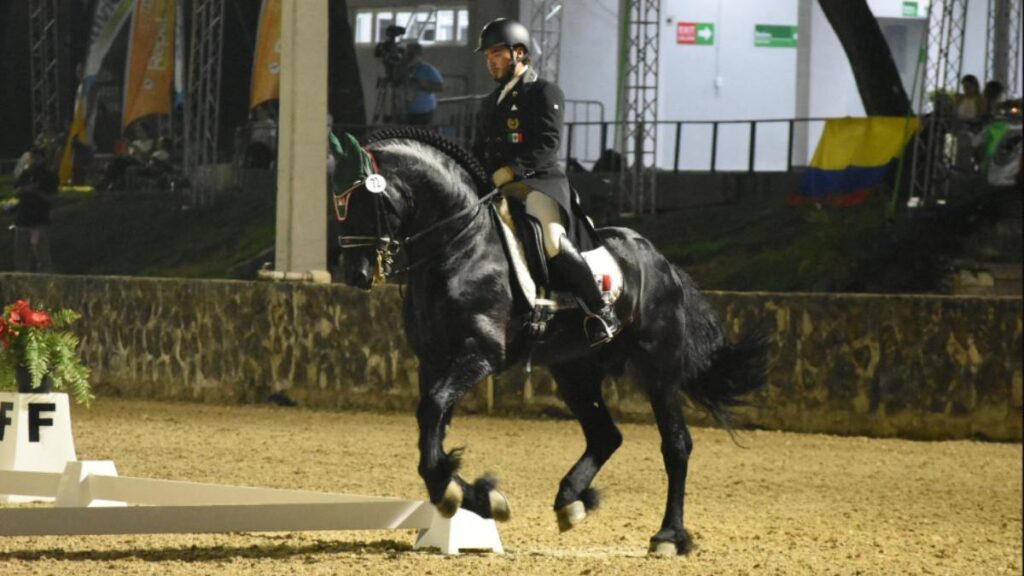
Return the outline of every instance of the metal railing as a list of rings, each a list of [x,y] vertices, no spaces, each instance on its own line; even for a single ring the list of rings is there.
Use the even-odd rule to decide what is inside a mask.
[[[677,120],[656,122],[660,142],[671,143],[671,154],[666,163],[663,151],[659,151],[659,168],[676,172],[683,170],[718,171],[791,171],[794,165],[804,165],[808,158],[794,159],[797,131],[803,124],[809,136],[807,146],[812,151],[817,135],[827,118],[795,118],[789,119],[716,120]],[[581,167],[593,166],[605,151],[617,148],[618,132],[624,123],[606,120],[603,102],[587,100],[566,100],[566,122],[560,154],[567,167],[579,163]],[[486,96],[473,95],[460,97],[439,99],[434,123],[445,136],[468,148],[472,143],[479,103]],[[737,149],[741,145],[744,151],[742,161],[737,165]],[[623,159],[628,165],[636,159]]]
[[[789,172],[796,166],[805,165],[814,149],[827,118],[795,118],[791,119],[724,120],[678,120],[657,122],[663,149],[659,153],[659,169],[676,173],[682,171],[727,172]],[[579,164],[588,171],[606,150],[615,150],[618,131],[623,123],[615,121],[587,121],[566,122],[560,157],[567,166]],[[439,106],[432,129],[467,148],[471,145],[476,122],[477,96],[445,99],[446,108]],[[247,126],[236,130],[235,145],[235,163],[243,166],[244,147],[249,139]],[[337,124],[333,125],[336,132],[344,130],[362,138],[381,126]],[[806,136],[806,157],[795,158],[797,138]],[[603,108],[594,105],[589,113],[603,118]],[[636,159],[622,158],[629,166]],[[579,106],[591,106],[590,102]]]
[[[476,125],[476,119],[480,102],[488,95],[470,95],[466,96],[438,99],[438,105],[434,118],[434,124],[439,127],[442,134],[466,147],[471,145]],[[565,117],[567,123],[593,122],[600,123],[605,122],[605,111],[603,102],[593,100],[585,100],[567,99],[565,103]]]
[[[794,165],[795,137],[799,125],[804,124],[808,132],[808,148],[813,149],[816,133],[828,118],[796,118],[789,119],[717,120],[681,120],[657,122],[657,129],[661,131],[659,141],[671,143],[671,154],[665,163],[664,146],[659,153],[659,168],[676,172],[683,170],[722,171],[723,137],[728,136],[726,144],[730,149],[728,171],[791,171]],[[573,163],[594,164],[603,152],[614,148],[622,122],[599,121],[566,123],[562,156],[567,166]],[[776,163],[766,162],[758,166],[759,152],[772,151],[778,156],[780,148],[785,151],[781,161]],[[705,133],[705,137],[689,138],[689,146],[685,146],[685,132],[701,130]],[[736,165],[737,152],[735,146],[745,143],[740,166]],[[686,162],[688,158],[703,155],[704,162]],[[628,164],[636,161],[631,158],[623,158]],[[801,159],[796,164],[803,164],[805,160]],[[769,127],[782,128],[771,131]],[[738,131],[733,128],[745,128]]]

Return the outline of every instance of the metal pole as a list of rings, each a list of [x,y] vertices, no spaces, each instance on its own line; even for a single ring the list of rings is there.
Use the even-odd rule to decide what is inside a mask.
[[[711,150],[711,167],[710,172],[715,173],[716,172],[717,156],[718,125],[717,120],[716,122],[713,122],[713,128]]]
[[[568,170],[572,156],[573,138],[573,129],[575,125],[572,123],[566,125],[567,133],[566,146],[565,161],[566,169]]]
[[[788,123],[788,138],[787,167],[786,169],[787,173],[792,171],[794,147],[794,127],[795,121],[791,119]]]
[[[754,172],[756,148],[756,141],[757,125],[756,121],[750,121],[749,140],[748,163],[748,172]]]
[[[675,144],[674,149],[674,166],[673,173],[679,173],[680,157],[681,136],[682,128],[682,122],[676,122]]]

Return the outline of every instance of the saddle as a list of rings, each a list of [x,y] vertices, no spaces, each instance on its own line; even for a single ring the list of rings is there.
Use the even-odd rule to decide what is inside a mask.
[[[543,234],[540,222],[527,213],[522,202],[503,198],[491,205],[490,212],[499,230],[503,248],[510,265],[513,292],[529,311],[528,329],[533,336],[542,338],[547,326],[557,312],[582,308],[575,296],[550,274],[543,246]],[[621,296],[623,289],[623,275],[620,267],[604,245],[581,253],[608,302],[613,303]]]

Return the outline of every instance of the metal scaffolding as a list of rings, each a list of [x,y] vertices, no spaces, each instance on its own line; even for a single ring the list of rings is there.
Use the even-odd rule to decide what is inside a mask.
[[[36,138],[45,133],[55,136],[59,128],[63,126],[60,102],[58,48],[59,50],[57,0],[31,0],[29,7],[30,71],[31,77],[32,119],[33,134]]]
[[[533,65],[541,77],[554,82],[558,82],[563,14],[563,0],[531,0],[530,32],[533,45],[530,48]]]
[[[1016,88],[1020,69],[1020,56],[1022,0],[988,0],[988,20],[986,44],[985,79],[1001,81],[1007,94],[1011,94]]]
[[[935,0],[928,7],[928,30],[925,47],[927,58],[919,67],[918,74],[922,74],[917,108],[920,115],[920,132],[915,141],[912,162],[911,201],[919,205],[929,204],[947,195],[951,168],[955,153],[955,95],[959,91],[968,0]]]
[[[189,59],[188,91],[185,101],[185,170],[191,175],[201,166],[216,163],[217,159],[221,68],[223,43],[224,0],[192,0],[192,11]]]
[[[659,85],[660,0],[623,0],[620,76],[619,134],[621,150],[625,156],[620,177],[619,212],[631,211],[636,214],[654,213],[656,204],[658,93]]]

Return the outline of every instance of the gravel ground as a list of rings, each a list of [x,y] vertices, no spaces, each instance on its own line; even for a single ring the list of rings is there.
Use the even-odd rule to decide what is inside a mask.
[[[456,417],[447,446],[467,445],[465,475],[496,471],[513,506],[513,519],[500,527],[507,554],[450,556],[412,551],[412,531],[334,532],[148,536],[0,538],[0,575],[29,574],[428,574],[594,575],[699,574],[1021,574],[1022,565],[1022,445],[969,442],[920,442],[754,431],[741,434],[739,448],[719,429],[694,429],[696,448],[690,464],[686,520],[698,546],[690,556],[668,559],[646,557],[647,542],[660,523],[665,485],[657,431],[653,425],[623,425],[624,445],[596,479],[605,496],[603,507],[573,532],[559,534],[551,507],[559,479],[582,450],[583,438],[575,422]],[[415,498],[425,494],[416,472],[416,424],[412,415],[324,412],[272,407],[233,407],[99,399],[90,410],[76,408],[73,417],[79,459],[113,459],[121,475]]]

